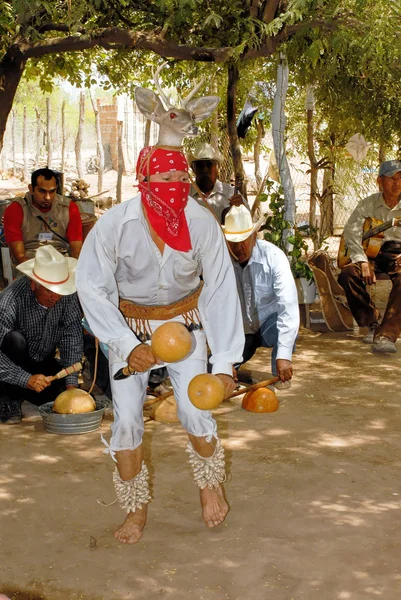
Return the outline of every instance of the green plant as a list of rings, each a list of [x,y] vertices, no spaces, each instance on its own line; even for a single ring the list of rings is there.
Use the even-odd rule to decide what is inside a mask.
[[[305,238],[312,233],[309,225],[305,225],[300,227],[295,227],[290,235],[285,237],[284,232],[291,229],[291,225],[285,218],[285,200],[283,194],[283,190],[281,186],[276,189],[273,181],[268,180],[266,183],[266,193],[262,194],[259,198],[261,202],[265,202],[269,201],[269,207],[271,214],[267,215],[265,224],[262,228],[263,233],[266,240],[276,245],[290,257],[290,265],[294,277],[303,277],[309,281],[313,281],[313,274],[305,259],[308,248]],[[286,242],[291,244],[291,249],[287,250]]]

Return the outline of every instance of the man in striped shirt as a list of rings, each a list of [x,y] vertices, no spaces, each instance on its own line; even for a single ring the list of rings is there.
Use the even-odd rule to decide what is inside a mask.
[[[0,423],[19,423],[22,417],[21,406],[24,399],[38,405],[51,401],[66,388],[78,386],[77,374],[73,373],[65,378],[51,382],[51,376],[66,367],[82,360],[83,350],[83,336],[81,322],[81,312],[75,288],[75,271],[77,260],[64,256],[53,247],[49,245],[38,248],[35,259],[26,261],[17,267],[25,276],[17,279],[0,294]],[[58,349],[60,358],[56,360],[55,355]]]

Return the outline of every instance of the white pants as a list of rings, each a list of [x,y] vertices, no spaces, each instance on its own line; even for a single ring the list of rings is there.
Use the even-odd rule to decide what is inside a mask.
[[[143,410],[143,404],[145,399],[149,375],[149,371],[131,376],[123,380],[115,381],[112,376],[122,367],[127,366],[113,352],[109,351],[110,376],[114,410],[114,421],[111,426],[112,436],[110,443],[110,452],[113,456],[115,451],[128,450],[133,450],[141,444],[144,431]],[[217,438],[217,428],[216,423],[209,411],[200,410],[193,405],[189,399],[187,393],[188,385],[193,377],[207,371],[207,356],[206,335],[202,330],[192,331],[193,345],[190,355],[182,361],[169,364],[165,364],[172,384],[177,405],[178,416],[184,429],[189,433],[197,437]],[[156,324],[160,326],[161,322],[151,322]],[[162,365],[157,365],[153,368],[158,368]]]

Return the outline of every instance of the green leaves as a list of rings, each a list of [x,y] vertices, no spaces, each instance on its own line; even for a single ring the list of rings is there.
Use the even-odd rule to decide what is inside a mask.
[[[308,251],[308,246],[304,238],[309,232],[304,228],[291,228],[291,224],[284,218],[285,204],[284,194],[281,185],[277,190],[275,184],[269,180],[266,183],[267,193],[260,196],[260,201],[265,201],[270,200],[269,207],[271,213],[267,215],[265,224],[262,229],[264,235],[264,239],[276,245],[287,254],[291,258],[290,262],[292,271],[294,276],[310,278],[312,277],[311,271],[303,258],[304,253]],[[286,250],[288,242],[293,247],[288,251]]]

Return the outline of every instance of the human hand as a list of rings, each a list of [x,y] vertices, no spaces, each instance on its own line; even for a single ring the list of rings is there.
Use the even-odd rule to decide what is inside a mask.
[[[361,262],[360,265],[361,271],[361,275],[363,280],[366,285],[371,285],[375,283],[376,282],[376,278],[373,267],[369,262]]]
[[[216,375],[222,382],[225,388],[225,394],[224,399],[228,398],[233,394],[236,389],[237,385],[233,377],[229,375],[220,373]]]
[[[397,269],[401,267],[401,254],[397,254],[399,255],[396,255],[394,261],[395,259],[395,268]]]
[[[239,194],[235,194],[228,200],[230,204],[230,206],[236,205],[234,206],[239,206],[243,204],[243,199],[241,195]]]
[[[292,362],[288,360],[284,359],[277,359],[276,362],[277,374],[281,382],[282,381],[288,381],[292,379],[293,373]]]
[[[47,376],[40,374],[35,374],[30,377],[28,381],[27,388],[39,393],[49,386],[51,385],[52,380],[52,376]]]
[[[140,344],[133,349],[130,354],[128,358],[128,365],[131,370],[139,372],[143,372],[149,370],[153,365],[158,364],[163,364],[160,360],[155,357],[152,351],[150,346],[146,344]]]

